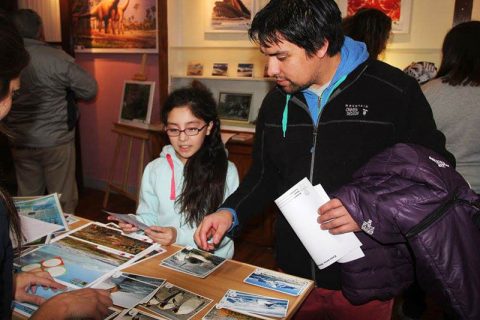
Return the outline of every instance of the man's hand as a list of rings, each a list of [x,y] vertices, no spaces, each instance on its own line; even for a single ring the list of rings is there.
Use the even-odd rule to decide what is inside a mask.
[[[21,272],[14,275],[14,296],[15,300],[22,302],[26,302],[38,305],[42,304],[46,300],[39,296],[35,295],[37,286],[41,286],[46,287],[53,289],[59,289],[61,290],[65,288],[65,286],[55,281],[48,272],[38,270],[38,271],[25,272]]]
[[[37,320],[71,319],[83,318],[103,320],[108,313],[108,307],[112,306],[112,300],[110,297],[110,293],[106,290],[87,288],[66,292],[55,296],[43,303],[30,319]]]
[[[170,245],[174,243],[175,243],[177,236],[177,230],[173,227],[168,227],[152,226],[145,230],[145,234],[153,240],[153,241],[162,245]]]
[[[233,222],[232,215],[229,210],[221,210],[206,216],[197,228],[194,235],[194,239],[198,247],[204,250],[210,251],[215,249],[221,241],[225,234],[230,228]]]
[[[353,218],[351,216],[340,200],[336,199],[332,199],[320,207],[318,210],[319,218],[318,216],[317,221],[321,226],[321,230],[328,230],[332,234],[340,234],[350,232],[360,231],[360,228]]]

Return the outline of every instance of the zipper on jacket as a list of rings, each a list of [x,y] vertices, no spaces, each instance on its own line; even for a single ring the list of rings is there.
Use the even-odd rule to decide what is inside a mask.
[[[451,206],[453,206],[456,202],[460,202],[455,195],[445,203],[439,207],[433,212],[426,217],[416,225],[409,230],[406,234],[406,238],[410,238],[415,236],[420,233],[426,229],[431,225],[438,220],[443,217],[443,216]]]

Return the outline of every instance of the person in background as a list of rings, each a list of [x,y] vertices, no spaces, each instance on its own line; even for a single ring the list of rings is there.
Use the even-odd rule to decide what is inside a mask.
[[[59,294],[46,301],[42,298],[34,294],[36,285],[58,289],[64,289],[63,285],[54,281],[47,271],[13,273],[13,261],[12,236],[16,243],[21,243],[22,235],[19,217],[11,198],[4,189],[0,186],[0,320],[11,319],[12,307],[12,299],[22,302],[32,303],[40,306],[30,319],[56,319],[89,318],[102,319],[107,313],[107,308],[113,304],[108,293],[102,290],[83,289]],[[29,55],[24,47],[22,39],[13,26],[4,16],[0,14],[0,133],[10,134],[1,120],[7,115],[10,110],[13,96],[20,87],[20,81],[19,77],[21,70],[29,63]],[[19,245],[17,250],[22,249]]]
[[[365,43],[371,59],[378,59],[378,57],[386,48],[388,40],[390,36],[392,25],[392,21],[390,17],[378,9],[372,8],[361,8],[352,16],[347,17],[342,20],[342,25],[345,35],[355,40],[360,41]]]
[[[11,19],[24,40],[26,48],[31,58],[29,65],[21,72],[21,79],[22,85],[13,101],[12,109],[5,122],[9,129],[15,133],[15,138],[10,140],[16,173],[19,196],[35,196],[56,192],[61,194],[60,200],[64,212],[74,213],[78,202],[78,194],[75,173],[75,136],[76,108],[73,101],[68,102],[66,98],[92,99],[97,93],[97,84],[94,78],[74,62],[73,58],[61,50],[51,47],[44,42],[42,21],[40,17],[35,11],[28,9],[21,9],[11,14]]]
[[[190,87],[179,88],[170,94],[161,110],[161,118],[171,144],[164,147],[159,158],[149,163],[145,169],[142,180],[136,218],[151,227],[144,232],[156,242],[166,246],[175,243],[185,246],[197,247],[193,237],[194,231],[206,214],[215,210],[238,187],[239,179],[235,165],[227,159],[226,151],[220,135],[220,124],[215,101],[211,92],[199,82],[194,81]],[[232,258],[234,251],[234,242],[227,236],[214,253],[220,257]],[[132,225],[120,222],[120,227],[127,232],[138,231]]]
[[[321,184],[328,194],[351,182],[353,173],[379,152],[397,143],[410,143],[422,145],[443,155],[452,164],[456,161],[445,148],[445,137],[436,127],[431,110],[417,82],[400,70],[378,60],[369,58],[365,44],[344,36],[341,25],[341,13],[334,0],[272,0],[254,16],[249,32],[250,38],[260,44],[260,50],[268,58],[268,74],[275,78],[277,86],[269,92],[263,101],[257,120],[251,167],[237,190],[221,205],[221,209],[205,217],[195,233],[195,240],[199,247],[206,250],[215,249],[227,232],[231,235],[248,220],[306,176],[313,185]],[[393,295],[382,296],[382,300],[371,294],[362,302],[349,301],[341,291],[343,285],[348,286],[352,283],[342,283],[341,264],[335,263],[320,271],[283,215],[278,215],[276,221],[276,259],[278,267],[286,273],[315,280],[317,285],[296,314],[297,319],[391,319]],[[318,228],[336,234],[357,231],[370,233],[377,227],[365,221],[360,228],[340,200],[333,199],[319,208]],[[370,276],[371,282],[362,283],[364,292],[370,292],[380,280]],[[398,278],[395,286],[404,286]],[[375,255],[372,259],[383,259]]]
[[[457,25],[448,32],[444,40],[442,50],[442,60],[436,77],[421,87],[431,106],[435,120],[439,128],[446,135],[446,147],[453,153],[457,160],[456,170],[468,181],[475,192],[480,193],[480,104],[480,21],[469,21]]]

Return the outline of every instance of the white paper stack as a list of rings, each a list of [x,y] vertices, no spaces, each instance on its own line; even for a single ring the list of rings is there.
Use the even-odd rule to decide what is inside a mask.
[[[353,232],[337,235],[332,235],[326,230],[322,230],[317,220],[318,216],[318,208],[325,203],[330,200],[328,196],[321,185],[313,186],[306,177],[278,198],[275,202],[319,268],[322,269],[327,267],[335,262],[345,263],[365,256],[360,247],[362,245]]]

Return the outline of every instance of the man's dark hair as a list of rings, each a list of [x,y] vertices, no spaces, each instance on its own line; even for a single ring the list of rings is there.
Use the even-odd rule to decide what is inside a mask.
[[[269,47],[273,44],[277,44],[284,40],[292,43],[304,49],[309,56],[313,56],[324,44],[326,39],[329,44],[327,52],[328,56],[333,56],[339,52],[343,44],[344,38],[341,26],[341,13],[336,3],[332,0],[271,0],[268,4],[255,15],[249,33],[249,38],[265,47]]]
[[[42,20],[38,13],[33,10],[29,9],[19,9],[11,14],[11,19],[15,26],[18,31],[23,38],[39,39],[41,32],[42,24],[43,26]]]

